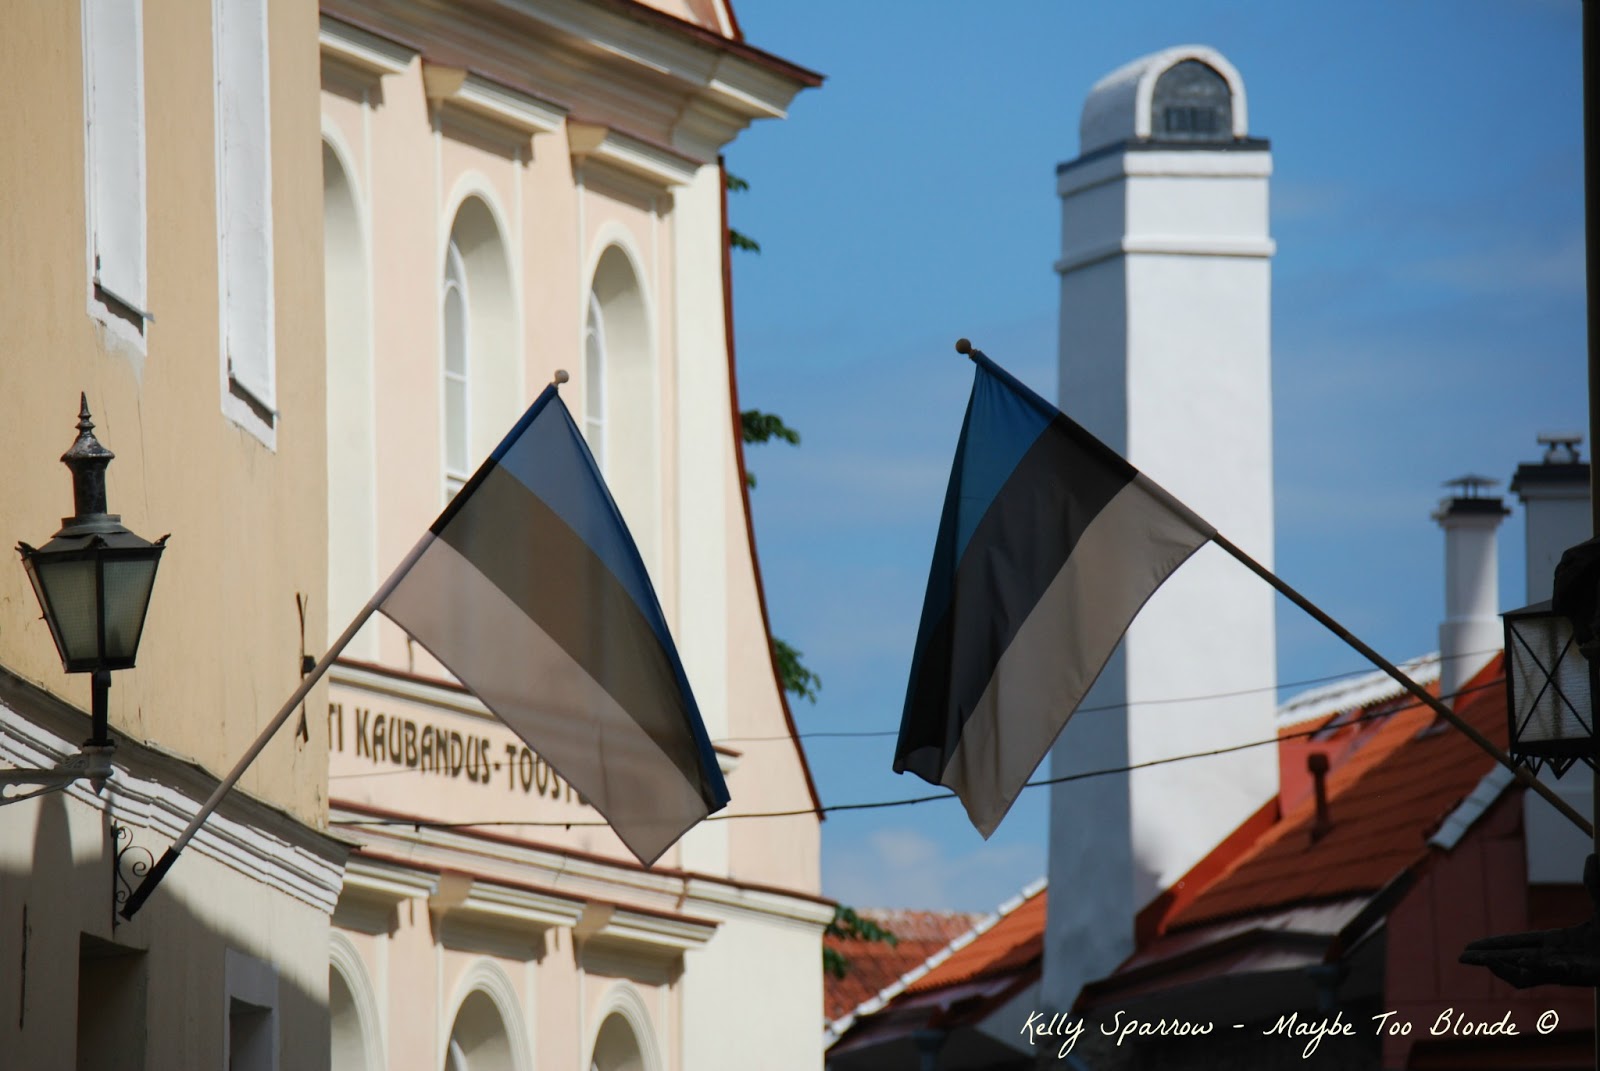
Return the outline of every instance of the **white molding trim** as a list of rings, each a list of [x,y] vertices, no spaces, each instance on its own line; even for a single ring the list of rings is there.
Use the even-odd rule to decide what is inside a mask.
[[[520,1002],[513,984],[502,968],[488,958],[477,958],[458,983],[449,1005],[451,1010],[441,1035],[442,1045],[435,1061],[435,1066],[449,1067],[448,1051],[456,1020],[465,1001],[475,992],[483,992],[495,1006],[505,1030],[516,1071],[531,1071],[531,1040],[527,1024],[520,1011]]]
[[[689,950],[702,947],[716,934],[719,924],[713,921],[681,917],[671,918],[643,912],[607,902],[589,902],[573,930],[586,951],[591,948],[615,951],[633,959],[673,960]]]
[[[805,894],[745,885],[711,876],[637,869],[608,860],[573,854],[533,844],[515,844],[497,840],[492,847],[495,861],[514,867],[528,882],[573,899],[615,901],[620,893],[634,895],[643,903],[674,913],[686,912],[715,922],[738,917],[766,924],[778,923],[819,935],[834,916],[834,903]],[[427,865],[467,867],[484,854],[483,838],[457,829],[402,826],[353,826],[340,831],[362,842],[373,851],[407,856]],[[334,802],[330,821],[365,820],[368,815],[343,810]]]
[[[338,972],[352,995],[361,1027],[363,1046],[369,1059],[369,1067],[379,1069],[389,1067],[384,1048],[384,1039],[387,1032],[378,1000],[365,964],[355,946],[345,934],[336,929],[329,929],[329,956],[330,968]]]
[[[1133,149],[1110,152],[1057,172],[1057,195],[1064,197],[1128,177],[1237,178],[1268,179],[1274,171],[1270,149],[1257,150],[1198,150],[1176,151]]]
[[[458,110],[498,128],[503,134],[513,134],[513,140],[526,141],[537,135],[558,132],[566,119],[567,109],[487,80],[464,69],[425,62],[422,67],[424,90],[429,102],[442,109]]]
[[[407,899],[431,897],[438,887],[438,876],[400,864],[356,854],[349,859],[345,867],[343,888],[346,893],[355,893],[369,900],[381,900],[392,906]]]
[[[573,898],[481,880],[473,875],[458,871],[448,871],[439,875],[437,886],[428,899],[429,910],[437,917],[467,924],[472,928],[514,934],[521,937],[531,937],[539,931],[553,927],[573,927],[584,914],[584,903]]]
[[[322,14],[319,23],[319,45],[324,62],[332,62],[356,78],[348,80],[369,85],[380,82],[383,76],[403,74],[417,55],[413,50]]]
[[[223,864],[239,873],[331,915],[340,893],[344,868],[331,851],[319,854],[306,846],[314,838],[332,847],[333,840],[274,808],[236,792],[225,798],[221,809],[209,817],[189,845],[189,849]],[[113,775],[99,796],[84,780],[68,785],[63,794],[83,806],[103,813],[136,832],[134,840],[158,855],[165,845],[156,845],[148,834],[171,843],[183,831],[208,792],[185,792],[178,784],[208,791],[217,781],[180,759],[148,747],[123,747],[113,759]],[[0,702],[0,761],[18,769],[49,769],[77,752],[78,747]],[[131,752],[151,770],[134,773],[125,752]]]
[[[578,122],[567,122],[571,156],[580,165],[600,164],[620,171],[662,189],[668,189],[691,182],[702,165],[676,152],[664,149],[598,124]]]
[[[1054,264],[1055,272],[1063,274],[1122,255],[1159,255],[1227,257],[1257,259],[1271,258],[1276,252],[1274,240],[1254,238],[1177,236],[1124,237],[1107,242],[1066,251]]]
[[[587,1039],[583,1067],[587,1068],[592,1066],[600,1034],[611,1014],[620,1015],[632,1031],[642,1062],[642,1071],[663,1071],[663,1062],[655,1030],[646,1003],[636,987],[626,980],[617,980],[602,996],[593,1019],[593,1035]]]

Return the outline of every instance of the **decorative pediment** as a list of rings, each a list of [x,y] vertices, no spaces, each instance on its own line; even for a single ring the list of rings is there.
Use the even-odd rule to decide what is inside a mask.
[[[406,900],[429,897],[436,891],[438,875],[400,864],[362,855],[353,855],[345,866],[343,886],[333,918],[335,925],[371,934],[390,932],[396,924],[395,908]]]
[[[403,73],[417,55],[413,50],[323,15],[319,28],[323,83],[326,88],[345,91],[357,96],[379,90],[383,76]]]
[[[485,79],[462,68],[425,62],[422,71],[425,92],[445,128],[491,147],[518,150],[525,148],[533,136],[559,131],[566,116],[565,109]]]
[[[459,871],[441,872],[436,888],[427,901],[438,935],[444,945],[521,958],[537,958],[543,951],[544,932],[553,927],[571,927],[578,923],[585,910],[583,901],[538,889],[491,882]]]
[[[571,121],[568,125],[570,151],[575,161],[581,165],[599,165],[613,169],[653,186],[664,188],[686,184],[691,181],[699,166],[696,162],[675,152],[655,146],[599,124]]]

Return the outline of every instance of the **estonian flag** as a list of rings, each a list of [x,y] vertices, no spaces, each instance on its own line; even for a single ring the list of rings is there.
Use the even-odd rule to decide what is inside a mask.
[[[552,384],[434,522],[413,563],[378,608],[419,642],[605,817],[626,846],[648,866],[695,823],[726,805],[730,798],[646,569],[586,444]]]
[[[976,373],[945,500],[913,661],[893,768],[953,789],[984,838],[992,834],[1100,672],[1139,609],[1170,574],[1215,533],[1210,526],[1111,450],[982,354],[972,350]]]

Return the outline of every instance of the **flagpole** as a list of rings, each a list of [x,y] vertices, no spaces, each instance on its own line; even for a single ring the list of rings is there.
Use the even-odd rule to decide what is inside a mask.
[[[421,539],[324,654],[308,674],[303,677],[296,689],[226,777],[219,784],[185,828],[129,898],[120,913],[124,919],[132,919],[203,824],[305,697],[385,599],[391,594],[433,539],[431,531]]]
[[[1434,696],[1397,667],[1342,626],[1308,599],[1221,534],[1214,534],[1211,541],[1261,578],[1397,682],[1414,698],[1431,709],[1511,772],[1525,786],[1532,789],[1592,838],[1595,831],[1590,822],[1545,784],[1452,710],[1438,697]]]
[[[1345,628],[1316,605],[1221,534],[1213,532],[1211,541],[1261,578],[1398,683],[1406,692],[1440,716],[1508,770],[1526,787],[1537,793],[1592,839],[1596,836],[1595,827],[1550,787],[1512,759],[1509,755],[1397,667]],[[976,362],[981,353],[964,337],[955,343],[955,350]]]

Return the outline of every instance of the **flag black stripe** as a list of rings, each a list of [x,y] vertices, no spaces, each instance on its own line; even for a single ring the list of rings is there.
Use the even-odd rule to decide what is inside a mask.
[[[896,756],[896,770],[909,770],[938,784],[966,725],[1001,657],[1084,533],[1108,502],[1137,475],[1133,466],[1058,413],[1021,459],[990,504],[957,565],[949,602],[919,647],[918,673],[911,683]]]
[[[626,588],[576,532],[517,478],[497,465],[490,465],[470,498],[437,532],[561,646],[639,724],[712,807],[716,797],[705,777],[695,742],[686,728],[699,713],[687,711],[670,656]],[[506,540],[506,532],[519,533],[517,540]]]

